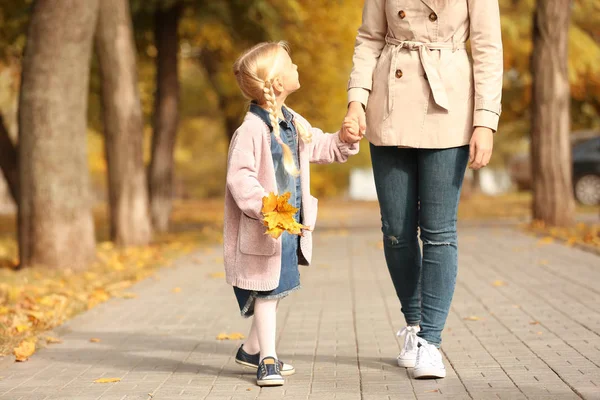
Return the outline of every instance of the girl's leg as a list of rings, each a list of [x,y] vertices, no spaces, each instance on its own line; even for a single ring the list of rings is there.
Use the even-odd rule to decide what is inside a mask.
[[[455,148],[430,150],[419,150],[418,162],[419,166],[420,234],[423,244],[423,260],[421,281],[422,291],[422,311],[421,330],[417,335],[438,348],[441,343],[441,334],[447,318],[454,292],[457,274],[458,262],[457,237],[456,227],[458,206],[463,179],[468,160],[469,152],[468,146]]]
[[[276,348],[275,350],[276,338],[276,313],[278,301],[277,299],[266,299],[256,298],[254,312],[254,321],[260,349],[260,357],[261,361],[266,357],[272,357],[277,359]]]
[[[246,341],[244,342],[243,347],[244,351],[249,354],[256,354],[260,352],[260,347],[258,338],[258,334],[256,326],[256,317],[253,315],[251,328]]]
[[[418,175],[417,150],[400,148],[393,146],[387,147],[370,145],[371,155],[376,188],[381,211],[384,251],[388,269],[398,297],[401,303],[403,314],[408,325],[418,325],[421,320],[421,305],[419,295],[419,281],[421,266],[421,254],[418,242],[417,232],[418,214],[418,194],[417,189]]]
[[[257,317],[253,316],[252,321],[251,328],[246,340],[243,345],[244,351],[250,354],[256,354],[260,352],[260,346],[258,336],[257,326],[256,322],[256,318]],[[279,304],[280,300],[275,300],[277,301],[276,310],[278,309]]]

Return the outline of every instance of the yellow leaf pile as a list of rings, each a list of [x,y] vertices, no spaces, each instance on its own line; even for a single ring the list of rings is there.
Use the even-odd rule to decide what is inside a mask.
[[[278,196],[273,193],[263,198],[263,206],[262,211],[264,218],[264,224],[267,228],[266,234],[267,234],[276,239],[280,237],[283,232],[286,231],[291,234],[302,236],[302,230],[310,228],[300,224],[293,218],[299,209],[292,206],[289,201],[291,195],[289,191],[282,195]]]

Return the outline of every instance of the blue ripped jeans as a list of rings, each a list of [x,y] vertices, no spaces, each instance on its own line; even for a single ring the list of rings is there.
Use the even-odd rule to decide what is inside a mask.
[[[370,149],[376,187],[381,211],[385,258],[407,325],[421,325],[419,336],[438,347],[441,342],[441,334],[447,319],[456,283],[458,260],[456,223],[460,192],[469,155],[469,146],[445,149],[417,149],[377,146],[371,145]],[[422,254],[418,241],[419,230],[423,245]]]

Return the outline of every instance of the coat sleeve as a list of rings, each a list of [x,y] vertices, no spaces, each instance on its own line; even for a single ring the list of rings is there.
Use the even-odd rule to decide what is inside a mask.
[[[268,195],[258,180],[258,172],[254,146],[252,135],[241,133],[243,134],[237,134],[231,145],[229,156],[227,174],[226,179],[227,187],[239,208],[250,218],[258,219],[262,219],[262,198]]]
[[[373,71],[385,45],[385,38],[387,31],[387,23],[385,11],[386,0],[366,0],[363,9],[362,24],[358,31],[355,46],[353,58],[353,67],[349,81],[348,88],[348,102],[357,101],[361,103],[366,107],[372,86]]]
[[[468,4],[470,23],[470,33],[473,61],[475,92],[474,126],[481,126],[490,128],[495,131],[497,130],[501,109],[501,105],[503,70],[503,50],[502,46],[500,16],[498,0],[468,0]]]

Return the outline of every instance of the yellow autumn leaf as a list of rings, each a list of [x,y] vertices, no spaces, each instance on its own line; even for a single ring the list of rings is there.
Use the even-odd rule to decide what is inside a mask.
[[[264,218],[263,223],[267,227],[266,234],[267,234],[276,239],[285,231],[289,232],[290,234],[301,235],[303,229],[309,229],[309,228],[300,224],[293,218],[299,209],[292,206],[289,201],[291,195],[289,191],[282,195],[278,196],[272,193],[265,197],[263,197],[263,204],[262,213]]]
[[[102,378],[94,380],[94,383],[109,383],[120,382],[121,380],[121,378]]]
[[[477,321],[481,320],[481,318],[476,316],[471,316],[464,318],[464,320],[473,321]]]
[[[263,203],[262,201],[263,206],[262,211],[264,213],[272,212],[276,210],[277,209],[278,201],[278,196],[271,192],[268,196],[263,197]]]
[[[218,340],[240,340],[245,338],[245,336],[243,334],[235,332],[236,333],[225,334],[227,333],[221,333],[215,338]]]
[[[64,342],[61,339],[49,336],[45,337],[46,344],[59,344]]]
[[[21,324],[19,326],[18,324],[15,328],[18,333],[21,333],[25,331],[30,329],[30,327],[29,325]]]
[[[176,287],[172,289],[173,294],[174,293],[178,293],[181,292],[182,289],[180,287]]]
[[[95,343],[97,343],[101,342],[101,339],[97,338],[92,338],[91,337],[90,342]]]
[[[35,352],[35,343],[31,341],[25,340],[20,343],[18,347],[14,348],[13,353],[16,357],[16,361],[21,362],[27,361],[30,356]]]
[[[546,245],[550,244],[554,242],[554,238],[550,236],[548,236],[543,238],[538,241],[538,245]]]
[[[505,282],[501,280],[497,280],[493,282],[493,286],[496,287],[506,286],[507,285],[506,282]]]
[[[215,279],[225,278],[225,273],[223,272],[215,272],[210,274],[209,273],[209,277]]]

